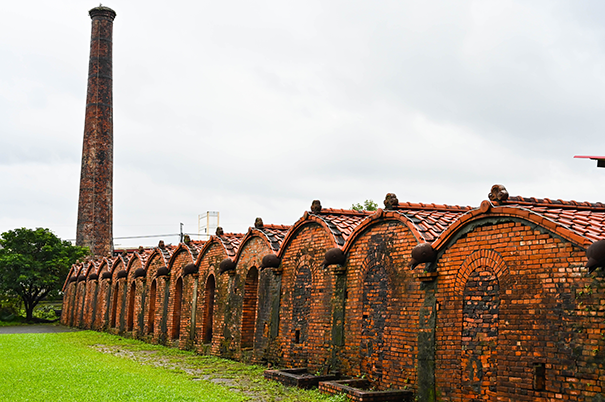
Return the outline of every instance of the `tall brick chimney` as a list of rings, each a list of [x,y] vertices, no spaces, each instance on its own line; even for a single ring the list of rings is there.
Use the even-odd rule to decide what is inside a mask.
[[[79,200],[76,245],[89,247],[92,254],[99,257],[110,256],[113,250],[113,234],[112,230],[113,220],[113,134],[112,89],[112,33],[113,23],[116,13],[108,7],[99,6],[90,10],[89,14],[92,20],[92,28],[86,109]]]

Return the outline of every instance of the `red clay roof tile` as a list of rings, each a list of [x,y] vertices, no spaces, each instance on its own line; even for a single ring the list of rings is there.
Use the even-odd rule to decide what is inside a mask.
[[[597,203],[557,200],[529,198],[515,196],[510,198],[501,204],[513,207],[523,208],[540,215],[555,223],[564,227],[577,234],[593,241],[605,238],[605,204],[599,202]],[[547,227],[551,225],[545,224]]]
[[[343,246],[347,239],[358,225],[364,220],[374,213],[370,211],[360,211],[337,209],[327,208],[323,208],[319,214],[310,214],[324,221],[333,235],[336,242],[339,246]]]
[[[471,207],[465,206],[456,206],[433,204],[416,204],[407,202],[398,204],[397,212],[403,215],[413,223],[426,242],[432,242],[453,223],[464,214],[471,210]]]

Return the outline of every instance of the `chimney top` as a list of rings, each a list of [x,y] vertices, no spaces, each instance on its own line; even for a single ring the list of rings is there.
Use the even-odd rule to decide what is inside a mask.
[[[107,7],[100,5],[99,6],[94,8],[89,11],[89,16],[92,18],[99,16],[100,17],[102,17],[109,18],[112,22],[116,16],[116,15],[115,11],[108,7]]]

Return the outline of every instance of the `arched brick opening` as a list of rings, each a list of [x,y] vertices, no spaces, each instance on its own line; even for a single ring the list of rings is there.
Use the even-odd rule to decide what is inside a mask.
[[[118,300],[119,294],[119,282],[117,282],[114,288],[113,294],[112,297],[111,320],[110,325],[111,329],[116,327],[117,315]]]
[[[131,285],[128,300],[127,324],[127,331],[133,331],[134,323],[134,307],[136,291],[136,283],[134,280]]]
[[[148,327],[148,334],[154,334],[155,326],[154,328],[155,318],[156,303],[157,295],[157,281],[158,280],[154,279],[151,285],[150,291],[149,302],[149,307],[147,323]]]
[[[369,268],[365,276],[363,288],[362,301],[362,320],[360,354],[361,372],[367,375],[369,380],[375,382],[380,382],[383,376],[383,366],[385,342],[384,336],[387,320],[387,308],[389,300],[389,282],[386,270],[384,266],[381,264]]]
[[[241,348],[253,348],[257,305],[258,285],[259,276],[256,267],[251,267],[247,273],[244,288],[244,294],[242,320],[241,339]]]
[[[182,277],[179,277],[177,281],[175,286],[174,301],[173,313],[172,322],[172,329],[171,338],[174,340],[179,339],[180,335],[181,320],[182,300],[182,292],[183,282]]]
[[[203,343],[208,344],[212,342],[213,332],[213,319],[214,307],[215,291],[216,285],[214,275],[210,275],[207,280],[205,288],[204,316],[203,321]]]
[[[292,295],[292,320],[291,341],[294,345],[293,354],[301,364],[308,359],[306,347],[309,336],[309,318],[311,313],[312,295],[312,273],[309,265],[306,264],[299,267],[296,274]]]
[[[498,321],[500,301],[498,278],[491,268],[482,266],[471,272],[465,285],[463,291],[461,352],[460,367],[462,371],[461,382],[462,394],[465,401],[475,402],[496,400],[497,387],[497,357],[498,335]]]

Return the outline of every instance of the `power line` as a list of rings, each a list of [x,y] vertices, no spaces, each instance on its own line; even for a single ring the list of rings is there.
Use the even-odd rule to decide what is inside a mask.
[[[152,235],[132,236],[114,237],[113,240],[134,239],[143,238],[152,238],[165,237],[180,236],[184,235],[195,236],[207,236],[206,234],[188,233],[177,233],[173,234],[170,234]],[[77,239],[65,239],[65,240],[74,242]]]
[[[180,234],[178,233],[176,234],[170,234],[154,235],[134,236],[116,237],[112,238],[115,240],[128,239],[145,238],[162,237],[176,236],[180,236]]]

